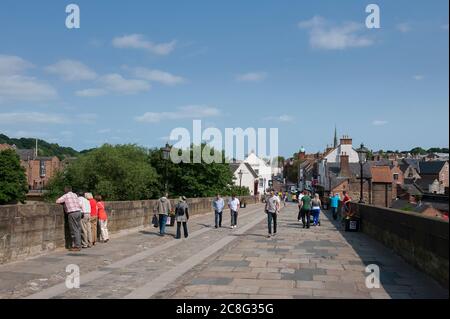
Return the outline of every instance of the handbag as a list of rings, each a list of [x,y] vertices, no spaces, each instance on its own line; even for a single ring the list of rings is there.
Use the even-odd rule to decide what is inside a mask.
[[[171,218],[169,215],[167,218],[166,225],[167,227],[167,225],[171,225]]]
[[[158,217],[155,215],[153,215],[152,222],[152,223],[155,228],[159,227]]]

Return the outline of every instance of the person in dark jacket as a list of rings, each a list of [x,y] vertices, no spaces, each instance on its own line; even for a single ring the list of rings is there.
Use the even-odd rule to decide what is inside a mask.
[[[188,237],[188,233],[187,222],[189,219],[189,210],[188,205],[186,202],[186,197],[182,196],[176,206],[175,211],[175,217],[177,224],[176,239],[180,239],[181,237],[181,224],[183,225],[184,235],[185,239],[186,238]]]

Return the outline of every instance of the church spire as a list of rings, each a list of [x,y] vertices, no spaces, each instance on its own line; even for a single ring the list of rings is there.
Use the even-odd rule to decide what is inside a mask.
[[[337,132],[337,128],[335,124],[334,140],[334,145],[333,145],[335,149],[338,145]]]

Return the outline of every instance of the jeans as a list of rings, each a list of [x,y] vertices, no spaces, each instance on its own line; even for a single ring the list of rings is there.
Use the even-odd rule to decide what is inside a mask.
[[[231,226],[237,226],[237,224],[238,212],[236,211],[231,210]]]
[[[312,211],[313,219],[313,223],[314,225],[318,225],[319,221],[320,211],[320,209],[315,209],[313,210]]]
[[[168,216],[163,214],[159,214],[159,224],[160,234],[163,235],[165,234],[165,231],[167,219]]]
[[[74,248],[81,248],[81,211],[76,211],[78,212],[72,212],[68,214],[68,216],[69,228],[72,240],[72,244]]]
[[[275,213],[267,212],[268,218],[268,233],[271,234],[272,234],[272,220],[273,222],[273,233],[276,234],[277,232],[277,214]]]
[[[222,223],[222,210],[221,212],[217,211],[215,211],[215,227],[221,227]]]
[[[338,208],[336,207],[331,207],[331,209],[332,215],[334,220],[337,220],[338,214]]]
[[[184,236],[186,238],[188,237],[188,233],[187,222],[177,222],[177,228],[176,235],[176,239],[180,239],[181,235],[181,224],[183,224]]]
[[[310,214],[311,214],[310,210],[306,210],[302,209],[300,212],[303,225],[303,227],[305,227],[309,228],[310,226]],[[306,218],[306,223],[305,220],[305,216]]]

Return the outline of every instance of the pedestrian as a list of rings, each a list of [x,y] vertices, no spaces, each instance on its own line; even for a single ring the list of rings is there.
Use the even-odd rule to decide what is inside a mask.
[[[168,198],[168,193],[165,193],[157,202],[155,208],[154,207],[155,214],[158,214],[160,236],[164,236],[165,234],[165,230],[168,216],[171,211],[172,210],[170,201]]]
[[[91,208],[89,200],[86,198],[84,193],[83,192],[79,192],[78,194],[78,198],[80,202],[82,216],[81,214],[81,229],[82,231],[81,236],[81,240],[82,248],[88,248],[92,247],[92,243],[91,226],[90,220]]]
[[[184,196],[180,197],[179,202],[176,206],[175,211],[175,216],[177,224],[176,239],[180,239],[181,237],[181,224],[183,225],[184,235],[185,238],[188,238],[188,233],[187,222],[189,219],[189,212],[188,205],[186,202],[186,198],[187,197]]]
[[[284,191],[283,196],[282,198],[284,207],[286,207],[287,203],[287,192],[285,192]]]
[[[86,192],[85,197],[89,202],[91,210],[90,213],[91,234],[91,245],[93,246],[95,245],[97,241],[98,221],[98,211],[97,202],[93,197],[92,193],[87,193]]]
[[[100,229],[100,242],[107,243],[109,240],[109,234],[107,226],[108,217],[105,208],[105,204],[101,195],[96,195],[95,198],[97,202],[98,216],[99,223]]]
[[[350,212],[350,205],[351,199],[347,192],[348,191],[343,191],[343,198],[342,203],[343,201],[342,209],[342,213],[344,219]]]
[[[232,194],[232,196],[228,203],[228,207],[230,208],[231,220],[231,228],[235,228],[237,227],[238,209],[239,211],[240,202],[238,198],[237,199],[235,194]]]
[[[311,203],[311,198],[308,191],[305,191],[305,193],[301,200],[299,205],[301,218],[303,226],[303,228],[310,228],[310,223]],[[305,222],[305,218],[306,216],[306,220]]]
[[[267,237],[269,238],[276,235],[277,233],[277,216],[280,210],[281,203],[279,197],[275,195],[275,194],[272,190],[270,196],[266,204],[265,210],[267,214],[268,220],[268,235]],[[273,224],[273,234],[272,231],[272,222]]]
[[[56,200],[56,204],[63,204],[66,215],[67,213],[70,234],[72,239],[72,246],[68,251],[81,251],[81,209],[80,202],[77,195],[72,192],[72,188],[70,186],[66,186],[64,189],[65,194]]]
[[[332,216],[334,220],[336,220],[338,216],[338,209],[340,198],[339,193],[335,193],[334,196],[330,197],[330,204]]]
[[[213,207],[215,214],[215,228],[222,227],[222,215],[225,204],[223,199],[221,198],[220,194],[217,194],[216,198],[213,202]]]
[[[312,209],[311,209],[313,217],[313,225],[316,226],[320,226],[320,214],[322,206],[322,205],[319,194],[317,192],[314,196],[314,200],[313,198],[311,202]]]
[[[298,222],[302,221],[301,220],[301,201],[303,197],[303,195],[304,197],[306,192],[305,190],[303,191],[298,193],[298,205],[299,209],[298,216]]]

